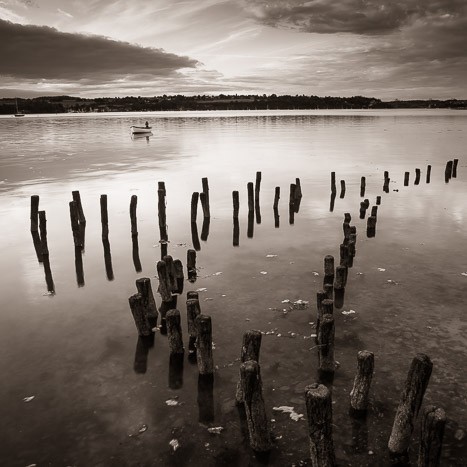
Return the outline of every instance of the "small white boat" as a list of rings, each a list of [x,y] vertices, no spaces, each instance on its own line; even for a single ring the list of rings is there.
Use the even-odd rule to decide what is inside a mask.
[[[18,109],[17,98],[15,98],[16,110],[16,112],[14,116],[17,117],[23,117],[25,116],[24,113],[20,113]]]
[[[152,132],[152,127],[148,126],[141,127],[139,126],[131,126],[130,129],[131,134],[148,134]]]

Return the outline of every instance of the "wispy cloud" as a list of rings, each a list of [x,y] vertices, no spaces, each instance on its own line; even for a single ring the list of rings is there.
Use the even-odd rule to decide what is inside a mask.
[[[56,10],[61,14],[69,18],[74,18],[72,17],[74,16],[69,13],[59,8]]]

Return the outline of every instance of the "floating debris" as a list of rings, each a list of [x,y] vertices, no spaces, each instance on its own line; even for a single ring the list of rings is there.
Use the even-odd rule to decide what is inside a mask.
[[[221,432],[224,428],[221,426],[217,427],[214,427],[208,428],[208,432],[212,434],[220,434]]]
[[[308,303],[310,302],[303,300],[299,299],[294,302],[293,303],[293,308],[296,309],[300,309],[300,310],[308,308]]]
[[[460,275],[467,276],[467,272],[462,272],[464,273],[460,273],[462,274]]]
[[[291,303],[291,300],[287,299],[283,300],[282,299],[281,303]]]
[[[173,398],[173,399],[166,400],[165,403],[169,406],[177,406],[182,404],[175,399],[177,398]]]
[[[148,427],[145,423],[138,431],[138,433],[145,433],[143,432],[147,431]]]
[[[362,272],[358,272],[355,274],[360,275],[364,275],[364,273]]]
[[[387,270],[385,268],[376,268],[379,270],[377,271],[384,272]]]
[[[208,297],[203,300],[205,301],[211,301],[215,299]]]
[[[27,403],[31,401],[36,397],[34,396],[31,396],[23,398],[23,402]]]
[[[222,272],[215,272],[217,273],[213,273],[212,276],[218,276],[222,274]]]
[[[319,276],[319,273],[315,271],[312,271],[312,274],[316,276]]]
[[[279,256],[275,254],[269,254],[265,256],[267,257],[265,258],[273,258]]]
[[[180,444],[177,439],[172,439],[169,443],[169,444],[173,449],[175,452],[180,446]]]
[[[283,413],[289,413],[290,418],[295,421],[298,421],[304,418],[304,414],[299,414],[295,412],[294,407],[286,406],[280,406],[278,407],[273,407],[274,412],[275,411],[279,411]]]
[[[203,288],[199,288],[195,291],[198,292],[203,292],[207,291],[207,288],[205,288],[201,287]]]
[[[387,281],[387,282],[393,285],[397,285],[399,284],[395,281],[390,279],[388,280]]]
[[[353,310],[348,310],[350,311],[342,311],[342,314],[347,315],[354,314],[357,312]]]
[[[264,275],[269,274],[265,271],[261,271],[260,274]]]

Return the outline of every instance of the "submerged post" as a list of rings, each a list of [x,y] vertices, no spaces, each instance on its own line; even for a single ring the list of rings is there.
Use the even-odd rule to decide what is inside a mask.
[[[30,230],[32,232],[38,232],[38,223],[39,201],[39,196],[37,195],[32,195],[31,198],[31,202],[30,219],[31,223]]]
[[[210,218],[210,205],[209,190],[208,179],[209,178],[206,177],[202,178],[202,186],[203,190],[200,194],[200,198],[203,210],[203,214],[205,218]]]
[[[131,233],[132,237],[134,237],[138,236],[137,225],[137,216],[136,212],[137,208],[137,195],[133,195],[131,196],[130,207],[130,211],[131,229]]]
[[[196,222],[197,218],[197,208],[198,204],[199,194],[198,192],[193,192],[191,200],[191,223]]]
[[[101,218],[102,230],[102,239],[107,241],[109,233],[108,220],[107,199],[107,195],[104,194],[100,196],[100,198]]]

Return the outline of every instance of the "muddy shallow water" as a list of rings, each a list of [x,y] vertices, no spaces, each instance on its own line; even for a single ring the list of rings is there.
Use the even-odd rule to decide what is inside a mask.
[[[2,219],[2,249],[0,297],[1,431],[0,464],[9,466],[44,465],[106,466],[175,465],[261,465],[248,447],[248,430],[234,402],[243,332],[251,328],[263,331],[260,360],[264,397],[275,439],[268,465],[299,465],[310,461],[306,418],[296,421],[273,407],[288,406],[305,415],[304,387],[318,380],[318,359],[315,344],[316,292],[322,288],[324,255],[332,254],[338,262],[344,212],[350,213],[357,230],[357,253],[347,281],[343,307],[334,311],[336,332],[335,357],[339,364],[332,384],[335,450],[340,466],[390,465],[386,448],[394,416],[412,357],[425,352],[433,360],[433,371],[423,403],[444,407],[447,417],[441,465],[467,465],[467,404],[465,291],[467,286],[467,223],[466,112],[460,111],[270,112],[230,112],[27,116],[23,119],[0,118],[0,215]],[[186,262],[187,249],[194,247],[190,223],[190,194],[202,190],[201,177],[209,178],[211,214],[208,236],[197,253],[198,277],[196,283],[185,282],[184,294],[178,298],[186,349],[186,291],[199,289],[202,313],[212,316],[215,372],[212,386],[199,380],[197,366],[185,356],[182,372],[170,368],[167,337],[156,331],[153,339],[139,339],[128,304],[138,277],[150,277],[154,293],[158,288],[155,265],[161,255],[157,222],[157,181],[166,182],[169,254]],[[349,396],[355,373],[357,351],[367,349],[376,355],[368,418],[360,422],[349,415]],[[46,210],[51,271],[55,294],[48,294],[43,265],[38,262],[29,228],[30,195],[40,195],[40,209]],[[83,266],[84,284],[78,283],[68,205],[72,191],[79,189],[87,222]],[[247,182],[254,182],[257,170],[262,172],[260,199],[261,223],[253,223],[253,235],[247,236]],[[367,197],[373,206],[377,195],[382,197],[374,239],[366,236],[366,219],[359,219],[360,202]],[[131,195],[138,195],[138,243],[142,272],[135,272],[130,229],[129,206]],[[107,193],[112,276],[106,266],[102,241],[99,195]],[[304,197],[291,225],[288,206],[289,186],[299,176]],[[232,190],[240,191],[239,246],[233,246]],[[149,120],[154,129],[152,137],[131,139],[129,126]],[[445,163],[458,158],[457,178],[444,182]],[[410,456],[416,462],[421,419],[416,420]],[[336,171],[338,194],[330,211],[330,171]],[[275,186],[281,186],[278,228],[272,210]],[[391,178],[389,194],[382,191],[385,170]],[[366,196],[360,197],[360,176],[366,176]],[[414,186],[415,168],[421,168],[421,184]],[[202,209],[198,207],[198,232],[202,233]],[[340,198],[340,179],[346,182],[345,198]],[[425,180],[428,163],[432,168],[430,184]],[[292,306],[298,300],[308,301],[306,308]],[[404,172],[410,172],[409,186],[404,187]],[[223,427],[217,435],[207,429]]]

